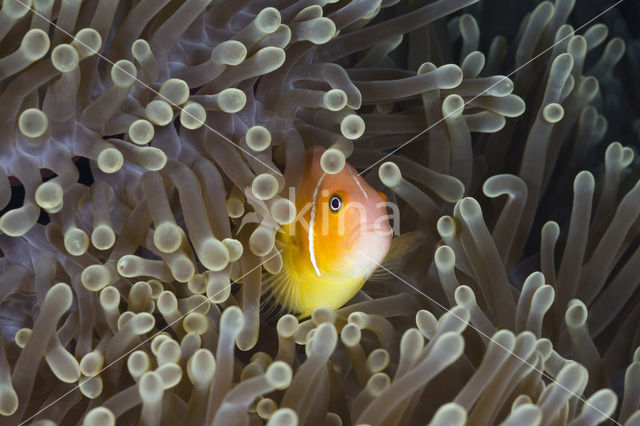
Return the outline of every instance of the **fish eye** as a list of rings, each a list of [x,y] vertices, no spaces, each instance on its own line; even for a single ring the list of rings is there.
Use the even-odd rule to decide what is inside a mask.
[[[332,212],[338,212],[341,208],[343,204],[343,202],[340,196],[336,194],[334,194],[330,197],[329,202],[329,206]]]

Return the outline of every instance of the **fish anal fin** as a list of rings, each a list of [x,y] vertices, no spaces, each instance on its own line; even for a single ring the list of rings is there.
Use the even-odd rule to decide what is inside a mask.
[[[378,267],[368,279],[371,281],[382,281],[387,280],[393,276],[393,274],[398,274],[406,262],[408,258],[426,242],[427,236],[423,231],[412,231],[400,235],[393,238],[391,242],[391,246],[387,255],[384,259],[380,267]]]

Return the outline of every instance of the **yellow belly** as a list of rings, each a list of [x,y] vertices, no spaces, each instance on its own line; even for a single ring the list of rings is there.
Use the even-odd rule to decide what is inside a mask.
[[[300,280],[299,284],[300,288],[300,300],[299,313],[309,314],[315,309],[319,307],[326,307],[334,310],[340,308],[356,294],[362,287],[365,281],[364,277],[335,276],[335,275],[318,277],[313,270],[312,274],[308,274]]]
[[[290,246],[282,250],[283,262],[283,271],[278,275],[269,277],[267,282],[272,294],[278,303],[287,309],[302,316],[306,316],[312,313],[317,307],[326,307],[332,309],[339,309],[361,289],[366,279],[361,276],[353,276],[347,268],[334,271],[323,271],[319,277],[308,260],[304,256],[305,254]]]

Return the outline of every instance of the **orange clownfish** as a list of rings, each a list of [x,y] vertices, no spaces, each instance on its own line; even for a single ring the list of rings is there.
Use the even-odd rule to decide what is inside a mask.
[[[387,212],[386,196],[376,191],[347,163],[338,174],[327,174],[321,168],[320,159],[325,148],[313,147],[306,151],[304,173],[295,201],[298,216],[294,222],[284,226],[278,234],[277,244],[284,262],[281,272],[275,275],[267,275],[264,280],[265,288],[281,307],[302,317],[306,316],[319,306],[337,310],[353,297],[384,261],[392,246],[392,233]],[[399,250],[406,253],[406,244]],[[408,245],[417,243],[414,238]]]

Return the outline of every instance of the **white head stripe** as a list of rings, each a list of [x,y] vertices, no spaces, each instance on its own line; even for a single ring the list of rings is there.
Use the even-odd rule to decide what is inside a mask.
[[[316,211],[316,205],[320,187],[323,180],[325,176],[324,172],[315,186],[312,198],[312,203],[310,217],[308,237],[309,252],[310,260],[315,271],[318,276],[322,276],[316,262],[314,247],[314,226]]]
[[[349,171],[357,185],[363,194],[366,200],[367,198],[368,200],[368,195],[364,189],[361,184],[356,177],[351,169],[349,169]]]

